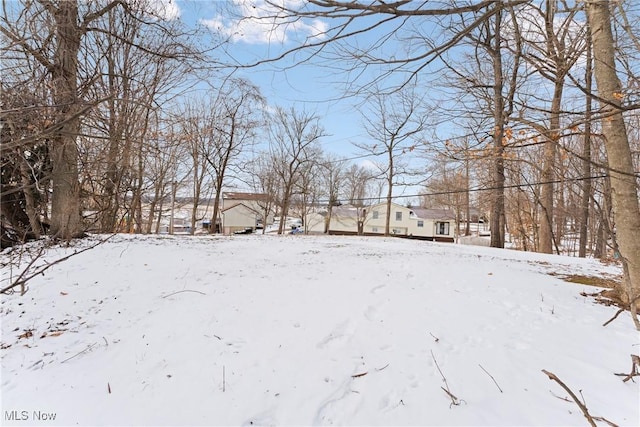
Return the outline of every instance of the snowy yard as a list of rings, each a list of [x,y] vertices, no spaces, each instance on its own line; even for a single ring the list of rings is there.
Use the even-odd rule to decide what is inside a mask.
[[[625,382],[613,373],[630,372],[631,356],[640,350],[639,339],[627,312],[606,327],[601,326],[617,312],[579,294],[596,288],[564,282],[557,274],[614,275],[619,269],[591,260],[389,238],[254,235],[225,237],[122,236],[59,264],[30,281],[27,294],[1,295],[2,339],[2,425],[589,425],[578,407],[558,384],[540,371],[552,372],[584,400],[590,413],[621,425],[640,425],[638,380]],[[52,262],[75,248],[50,250],[43,259]],[[76,250],[92,241],[78,242]]]

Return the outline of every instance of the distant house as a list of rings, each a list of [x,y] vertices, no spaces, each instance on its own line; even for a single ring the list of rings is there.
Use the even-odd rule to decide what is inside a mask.
[[[222,218],[222,230],[223,234],[228,235],[232,234],[237,231],[241,231],[249,229],[255,231],[260,215],[258,212],[242,203],[223,209],[221,212]]]
[[[316,209],[306,214],[304,226],[303,227],[304,232],[314,234],[321,234],[327,232],[327,220],[328,212],[324,209]]]
[[[362,226],[366,212],[366,208],[349,205],[342,205],[340,206],[332,207],[331,216],[329,221],[328,230],[328,234],[363,234]]]
[[[451,211],[438,209],[409,208],[392,202],[389,229],[390,235],[401,236],[429,240],[454,242],[455,237],[455,216]],[[348,234],[381,235],[385,233],[386,213],[387,206],[385,202],[367,207],[358,207],[345,205],[333,208],[328,230],[329,234]]]
[[[252,226],[254,229],[258,226],[265,226],[273,224],[274,219],[273,210],[273,206],[269,202],[269,195],[258,193],[230,192],[223,192],[221,212],[222,214],[222,228],[224,234],[229,234],[226,230],[236,226],[225,223],[225,219],[224,212],[238,205],[243,205],[251,211],[244,209],[235,210],[232,215],[235,217],[234,224],[244,221],[246,223],[255,220]],[[241,221],[239,217],[244,214],[248,216]],[[257,213],[257,219],[255,216]]]

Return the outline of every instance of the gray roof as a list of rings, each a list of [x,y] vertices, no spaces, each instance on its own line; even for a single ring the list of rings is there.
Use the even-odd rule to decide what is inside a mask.
[[[415,208],[411,208],[412,212],[414,213],[416,217],[421,219],[444,220],[455,220],[456,216],[454,211],[446,209],[437,209]]]
[[[269,196],[267,194],[255,193],[228,192],[223,192],[223,199],[230,200],[243,200],[254,201],[252,200],[261,201],[268,200]]]

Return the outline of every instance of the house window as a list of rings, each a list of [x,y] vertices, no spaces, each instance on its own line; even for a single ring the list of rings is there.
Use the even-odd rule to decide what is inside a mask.
[[[437,225],[437,234],[442,235],[449,235],[449,228],[450,224],[447,222],[438,222]]]
[[[417,227],[424,227],[424,221],[420,220],[418,221],[417,222]]]
[[[393,229],[392,230],[392,234],[397,235],[404,234],[404,230],[403,229],[395,228]]]
[[[378,232],[378,228],[376,227],[372,227],[372,231],[373,233],[377,233]]]
[[[396,222],[397,221],[402,221],[402,211],[397,211],[395,215]]]
[[[378,219],[379,217],[379,212],[374,210],[372,213],[372,219]]]

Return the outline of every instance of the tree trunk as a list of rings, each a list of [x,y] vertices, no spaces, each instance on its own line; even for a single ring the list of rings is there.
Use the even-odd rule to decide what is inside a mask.
[[[118,106],[121,101],[122,96],[118,96],[118,83],[117,78],[118,74],[115,68],[114,59],[114,55],[112,51],[114,40],[113,35],[110,35],[108,40],[109,44],[105,55],[107,63],[107,83],[110,97],[108,101],[108,148],[106,162],[106,170],[102,197],[103,203],[101,215],[101,232],[115,232],[119,212],[118,193],[120,189],[120,170],[119,157],[121,150],[122,134],[123,130],[122,121],[124,118],[119,114]],[[115,31],[115,18],[114,14],[109,14],[109,25],[110,31]],[[124,80],[122,84],[126,84]]]
[[[465,230],[464,235],[467,236],[471,235],[470,227],[471,217],[470,219],[471,214],[470,197],[470,162],[468,157],[466,157],[465,162],[465,213],[466,219]],[[468,150],[468,141],[466,141],[466,147]]]
[[[492,184],[491,211],[490,225],[491,235],[491,247],[504,248],[505,238],[505,200],[504,191],[505,179],[504,156],[504,137],[505,119],[504,114],[505,107],[503,95],[503,89],[504,85],[503,78],[501,50],[501,35],[500,37],[502,12],[496,14],[495,43],[491,52],[494,75],[494,108],[493,113],[494,117],[493,152]]]
[[[542,175],[542,180],[540,201],[542,214],[541,219],[539,240],[539,252],[549,254],[553,252],[554,235],[553,230],[554,206],[554,187],[557,147],[559,140],[561,102],[564,83],[560,77],[556,77],[554,85],[554,92],[551,106],[549,135],[544,148],[544,163]]]
[[[640,329],[635,314],[639,305],[640,293],[640,204],[638,198],[638,184],[635,176],[628,136],[621,108],[622,93],[620,82],[616,73],[614,42],[611,27],[611,18],[609,8],[609,1],[586,2],[587,13],[592,35],[595,76],[601,105],[603,111],[602,130],[605,141],[611,180],[613,210],[621,259],[626,266],[626,271],[623,289],[619,289],[620,295],[625,303],[629,303],[636,322],[636,327]]]
[[[211,222],[210,227],[210,234],[219,233],[223,233],[223,225],[221,220],[220,223],[220,229],[218,229],[218,220],[220,209],[221,188],[217,187],[215,192],[215,196],[213,209]],[[216,183],[216,186],[221,185],[218,183]]]
[[[57,42],[52,73],[53,81],[53,98],[57,121],[60,125],[52,138],[51,152],[53,189],[51,203],[51,232],[54,237],[67,240],[83,234],[80,207],[80,193],[78,163],[79,154],[76,139],[79,131],[80,121],[78,115],[77,76],[77,57],[80,45],[81,31],[78,27],[78,7],[76,1],[61,1],[54,13],[57,32]]]
[[[391,210],[393,187],[393,166],[394,168],[393,159],[393,155],[391,149],[389,152],[389,173],[387,179],[387,186],[386,209],[385,228],[384,235],[389,237],[390,233],[390,228]]]
[[[583,164],[582,174],[584,179],[582,186],[582,190],[580,206],[579,229],[579,257],[586,257],[587,247],[589,216],[589,209],[592,187],[590,176],[592,172],[591,165],[591,139],[592,99],[591,95],[592,87],[592,53],[590,28],[587,26],[586,68],[585,73],[585,86],[587,93],[586,97],[585,116],[585,129],[582,156]]]

